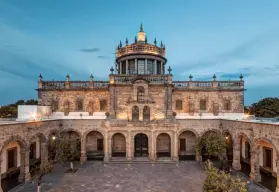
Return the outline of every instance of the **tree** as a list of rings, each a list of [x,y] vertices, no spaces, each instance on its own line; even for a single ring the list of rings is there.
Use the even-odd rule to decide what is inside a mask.
[[[279,115],[279,98],[265,98],[256,103],[252,104],[251,108],[250,106],[249,114],[255,115],[256,117],[260,117],[271,118],[278,117]]]
[[[227,146],[226,143],[224,136],[221,135],[221,134],[213,132],[210,132],[205,134],[200,138],[199,139],[196,148],[199,154],[204,154],[208,156],[209,158],[213,156],[219,157],[220,160],[223,156]]]
[[[203,185],[203,191],[206,192],[230,192],[228,191],[237,192],[247,192],[247,188],[245,182],[244,182],[239,179],[234,179],[231,175],[224,172],[225,171],[220,171],[213,167],[212,163],[208,160],[206,163],[205,167],[206,173],[206,177],[205,181]]]

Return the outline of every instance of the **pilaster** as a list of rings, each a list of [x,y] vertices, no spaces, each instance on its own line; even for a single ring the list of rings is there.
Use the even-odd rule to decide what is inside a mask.
[[[110,154],[109,156],[109,151],[111,151],[109,148],[109,146],[112,144],[108,144],[112,142],[110,141],[109,143],[108,134],[109,133],[105,132],[104,139],[104,162],[109,162]]]
[[[237,139],[235,143],[233,145],[233,160],[232,167],[236,170],[241,170],[240,157],[240,144],[241,146],[240,141],[240,139]]]
[[[260,166],[259,163],[259,155],[260,153],[258,145],[254,150],[251,151],[251,157],[250,161],[251,171],[249,177],[250,175],[250,179],[256,182],[261,182]]]

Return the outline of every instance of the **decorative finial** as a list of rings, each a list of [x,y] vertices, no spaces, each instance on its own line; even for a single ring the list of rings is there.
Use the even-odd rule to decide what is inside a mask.
[[[143,32],[143,26],[141,22],[140,28],[140,32]]]
[[[112,75],[114,71],[114,70],[113,66],[111,66],[110,71]]]
[[[66,79],[68,82],[70,78],[69,74],[67,74]]]
[[[190,80],[191,82],[193,77],[191,74],[190,74],[189,78]]]
[[[154,45],[156,46],[157,45],[157,41],[155,36]]]
[[[169,66],[168,71],[170,75],[172,71],[172,70],[170,66]]]
[[[243,80],[243,75],[241,74],[239,78],[241,79],[239,80]]]
[[[135,40],[134,40],[136,44],[137,42],[137,37],[135,35]]]
[[[163,48],[163,44],[161,40],[161,42],[160,47]]]
[[[147,43],[147,35],[145,38],[145,43]]]
[[[126,38],[126,47],[128,44],[128,38]]]
[[[94,80],[92,79],[94,78],[92,74],[90,76],[90,80]]]
[[[165,51],[165,44],[163,44],[163,48]]]
[[[216,75],[214,73],[213,78],[214,82],[216,79]]]
[[[120,44],[120,48],[122,48],[122,43],[121,40],[119,46]]]
[[[118,44],[117,49],[119,49],[120,48]]]
[[[42,77],[43,78],[41,74],[39,76],[40,81],[41,79],[42,81]]]

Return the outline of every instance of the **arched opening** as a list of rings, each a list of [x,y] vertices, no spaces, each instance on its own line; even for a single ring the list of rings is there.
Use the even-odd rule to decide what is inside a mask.
[[[247,176],[249,177],[249,176],[251,169],[250,165],[251,151],[250,142],[247,136],[241,134],[236,138],[236,142],[239,142],[240,146],[239,153],[240,153],[240,157],[241,171],[243,173]]]
[[[143,120],[146,121],[150,121],[150,107],[148,106],[144,106],[143,111]]]
[[[4,142],[0,155],[1,155],[1,183],[3,191],[8,191],[18,185],[25,180],[25,175],[24,162],[26,154],[27,146],[24,140],[16,136],[17,137],[12,137]]]
[[[196,156],[196,150],[197,138],[195,134],[191,131],[183,131],[179,136],[179,149],[178,147],[179,160],[195,160]]]
[[[232,165],[233,159],[233,148],[232,137],[230,133],[226,132],[224,135],[224,136],[226,140],[226,144],[227,148],[226,146],[226,151],[227,159],[229,164]]]
[[[104,157],[104,140],[103,136],[100,132],[96,131],[90,131],[86,136],[86,151],[87,159],[94,160],[100,160],[102,161]]]
[[[112,136],[111,146],[112,145],[111,147],[112,151],[112,157],[126,157],[126,140],[124,135],[120,133],[117,133]]]
[[[133,106],[132,109],[132,121],[139,121],[139,107],[137,106]]]
[[[137,102],[141,103],[144,102],[145,98],[145,90],[143,86],[139,86],[138,88],[137,86]]]
[[[204,144],[201,149],[202,160],[205,161],[209,159],[212,161],[216,162],[219,161],[219,157],[217,156],[216,156],[211,155],[210,157],[208,153],[207,155],[207,148],[205,144]],[[212,130],[208,130],[210,131],[207,131],[203,134],[201,139],[205,139],[209,137],[215,137],[216,134],[216,137],[219,133],[216,132]],[[221,134],[220,136],[222,136]]]
[[[56,160],[57,160],[58,156],[57,157],[58,153],[58,132],[53,132],[49,134],[48,139],[48,156],[49,160],[53,161]]]
[[[250,156],[254,163],[254,172],[256,178],[256,174],[260,174],[260,179],[261,184],[267,188],[272,191],[276,191],[277,184],[277,180],[276,175],[278,178],[277,167],[276,163],[277,157],[277,151],[275,147],[271,142],[264,139],[260,139],[255,141],[254,147],[258,149],[258,155],[254,153],[254,154]],[[253,166],[253,165],[249,165],[252,166]]]
[[[140,133],[136,135],[134,139],[134,156],[137,157],[148,157],[148,138],[146,134]]]
[[[64,156],[66,155],[68,159],[80,160],[81,152],[81,138],[78,132],[74,131],[70,130],[72,131],[66,131],[61,133],[61,137],[58,141],[60,142],[60,151],[63,155]],[[62,158],[64,158],[63,156]]]
[[[170,136],[166,133],[162,133],[158,135],[156,139],[156,154],[158,158],[163,157],[171,157],[171,140]]]

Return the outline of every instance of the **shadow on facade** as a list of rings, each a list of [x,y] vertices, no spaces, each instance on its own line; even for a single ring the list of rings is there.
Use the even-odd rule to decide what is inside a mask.
[[[20,184],[20,182],[18,180],[20,172],[19,170],[14,173],[1,180],[1,184],[2,186],[3,192],[7,192],[12,189],[16,187],[16,186]]]

